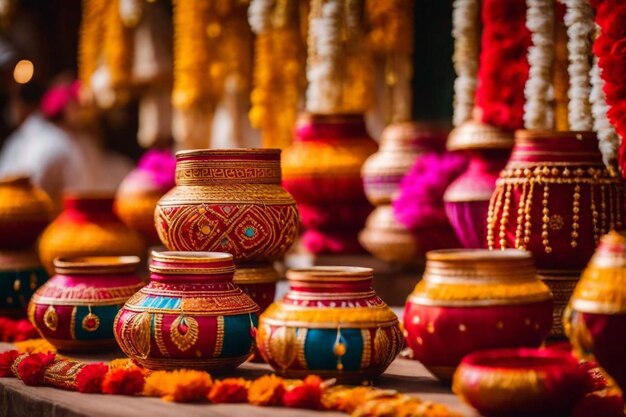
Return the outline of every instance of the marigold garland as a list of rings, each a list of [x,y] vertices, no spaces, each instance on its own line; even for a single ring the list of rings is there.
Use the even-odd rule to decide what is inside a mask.
[[[83,0],[82,5],[82,18],[80,28],[78,63],[78,76],[85,91],[89,91],[91,77],[99,65],[101,54],[101,48],[104,36],[104,20],[101,18],[106,14],[107,6],[110,2],[106,0]]]
[[[386,415],[407,416],[458,417],[444,406],[422,401],[416,398],[400,394],[392,390],[382,390],[371,387],[332,387],[333,380],[325,381],[315,375],[309,375],[303,380],[285,380],[274,375],[266,375],[252,381],[241,378],[230,378],[214,381],[207,372],[183,369],[172,371],[149,371],[138,367],[127,359],[115,360],[108,364],[87,364],[72,360],[57,357],[53,354],[20,354],[15,350],[0,353],[0,377],[17,377],[29,385],[46,385],[86,393],[102,393],[114,395],[141,395],[161,398],[165,401],[185,402],[206,401],[217,403],[248,403],[256,405],[298,407],[298,408],[336,410],[363,416],[381,416]],[[395,410],[397,414],[383,414],[384,410]],[[395,409],[388,407],[393,402]]]
[[[127,88],[131,85],[133,60],[133,34],[132,30],[124,25],[120,13],[120,1],[110,1],[106,9],[102,50],[106,66],[109,73],[111,87],[116,93],[116,98],[120,101],[120,94],[127,93]],[[128,98],[123,96],[122,101]]]

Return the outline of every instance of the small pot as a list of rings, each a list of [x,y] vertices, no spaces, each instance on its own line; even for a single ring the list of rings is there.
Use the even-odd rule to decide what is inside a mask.
[[[34,292],[47,281],[48,275],[39,261],[37,254],[32,250],[26,250],[24,251],[0,251],[0,295],[0,315],[14,317],[24,317],[30,299]]]
[[[537,278],[531,254],[521,250],[490,251],[479,250],[440,250],[427,252],[425,274],[408,299],[404,313],[404,325],[407,344],[413,351],[413,356],[442,381],[449,381],[456,367],[464,356],[475,351],[493,348],[520,347],[538,347],[549,334],[552,321],[552,295],[548,287]]]
[[[274,303],[260,316],[257,343],[263,357],[277,373],[289,377],[303,377],[312,373],[328,378],[337,378],[341,380],[358,381],[368,380],[381,374],[390,364],[402,348],[402,339],[397,317],[372,289],[373,272],[370,268],[347,267],[314,267],[307,269],[291,270],[287,272],[290,289],[283,299]]]
[[[33,295],[28,311],[30,320],[44,338],[62,351],[95,351],[114,348],[115,344],[113,333],[113,321],[122,304],[144,284],[135,272],[140,261],[139,257],[131,256],[121,257],[81,257],[56,259],[54,263],[56,274]]]
[[[486,417],[569,417],[576,403],[590,389],[590,382],[586,372],[569,352],[558,350],[536,349],[501,349],[476,352],[465,357],[454,374],[453,391],[464,400]]]
[[[603,237],[597,250],[583,274],[572,296],[564,318],[565,328],[571,342],[575,349],[581,356],[594,357],[598,362],[614,379],[624,392],[626,388],[626,233],[611,232]]]
[[[238,287],[232,282],[235,269],[232,255],[226,253],[208,252],[153,252],[150,263],[151,281],[128,300],[115,319],[114,331],[118,344],[127,355],[149,369],[166,369],[189,368],[217,371],[235,368],[247,359],[255,348],[254,337],[259,307]]]

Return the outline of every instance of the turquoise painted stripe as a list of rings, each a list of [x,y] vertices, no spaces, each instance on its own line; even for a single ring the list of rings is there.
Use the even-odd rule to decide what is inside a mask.
[[[114,338],[113,331],[113,324],[115,316],[121,307],[117,306],[113,306],[91,307],[91,312],[100,318],[100,324],[97,330],[93,332],[87,331],[82,328],[82,322],[85,316],[87,316],[89,312],[89,308],[85,306],[78,306],[76,310],[75,335],[77,340],[89,340],[110,339]]]
[[[166,309],[179,310],[181,304],[182,298],[164,297],[150,297],[148,296],[141,300],[138,304],[140,306],[151,308]]]
[[[250,317],[247,313],[242,315],[228,316],[224,316],[224,342],[221,357],[236,357],[245,355],[249,352],[253,341],[250,330]],[[253,313],[252,318],[255,328],[258,324],[257,316]]]
[[[312,370],[336,370],[337,364],[337,358],[334,353],[334,347],[337,335],[337,331],[333,329],[309,329],[305,343],[305,357],[307,361],[308,368]],[[346,354],[342,357],[342,361],[345,371],[355,371],[360,369],[363,346],[363,342],[360,329],[346,329],[341,331],[342,341],[346,346]]]

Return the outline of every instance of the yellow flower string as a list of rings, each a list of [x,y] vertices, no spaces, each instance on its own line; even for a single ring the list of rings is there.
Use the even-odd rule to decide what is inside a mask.
[[[82,18],[80,28],[79,53],[78,58],[79,67],[78,71],[80,80],[84,89],[88,92],[91,77],[98,66],[100,57],[104,33],[104,22],[102,18],[105,14],[109,2],[106,0],[83,0],[82,5]]]
[[[117,100],[123,101],[127,98],[128,88],[131,84],[133,60],[133,31],[125,26],[120,16],[119,1],[111,1],[108,3],[105,17],[103,47],[104,61],[110,77],[111,87],[116,93]]]
[[[251,17],[251,22],[255,28],[254,18],[268,20],[258,24],[255,48],[254,87],[251,95],[252,107],[249,115],[252,125],[262,130],[262,142],[264,147],[286,148],[291,142],[292,131],[297,115],[299,101],[303,90],[304,48],[300,34],[299,15],[300,9],[298,0],[278,0],[270,12],[261,17]]]
[[[410,83],[413,71],[412,64],[412,56],[414,49],[413,28],[414,0],[390,0],[386,1],[372,0],[365,0],[365,10],[367,25],[370,29],[367,35],[368,46],[375,55],[383,60],[384,70],[384,79],[390,104],[390,112],[387,116],[389,121],[401,121],[410,119],[411,113],[411,92]]]
[[[20,354],[25,353],[56,353],[57,349],[51,344],[46,340],[41,338],[39,339],[32,339],[13,343]]]

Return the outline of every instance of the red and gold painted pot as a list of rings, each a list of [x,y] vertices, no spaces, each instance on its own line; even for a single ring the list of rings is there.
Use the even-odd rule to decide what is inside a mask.
[[[249,293],[260,294],[258,301],[264,304],[263,298],[273,301],[273,288],[280,277],[273,271],[270,262],[281,258],[294,242],[299,228],[299,214],[294,199],[281,185],[280,149],[223,149],[183,151],[177,153],[176,176],[176,186],[159,201],[155,214],[157,230],[164,245],[170,250],[183,251],[221,251],[233,254],[238,270],[235,276],[235,282],[244,286],[253,285]]]
[[[560,350],[532,349],[509,349],[487,350],[473,353],[465,357],[454,374],[453,391],[465,401],[486,417],[569,417],[576,403],[590,389],[590,382],[586,372],[569,352]]]
[[[384,129],[381,137],[379,151],[368,158],[363,165],[361,172],[365,194],[370,202],[375,205],[390,204],[394,195],[398,192],[400,182],[404,176],[413,165],[419,156],[427,152],[444,152],[448,131],[446,127],[430,123],[410,122],[392,123]]]
[[[610,172],[605,166],[598,148],[598,139],[592,132],[518,131],[514,148],[506,168],[502,171],[490,203],[487,219],[487,239],[489,248],[522,248],[532,252],[539,270],[582,270],[590,259],[601,236],[613,229],[620,229],[623,225],[624,188],[618,176]]]
[[[113,333],[113,321],[120,308],[130,296],[144,285],[135,272],[140,261],[139,257],[131,256],[120,257],[89,257],[59,258],[54,261],[56,274],[34,294],[29,305],[29,318],[41,335],[60,350],[69,351],[93,351],[112,348],[116,345]]]
[[[593,356],[600,364],[615,380],[622,390],[626,390],[626,233],[612,232],[602,238],[598,248],[584,272],[572,296],[564,318],[566,331],[577,353],[585,357]]]
[[[441,380],[448,381],[463,357],[472,352],[485,349],[515,347],[538,347],[549,334],[552,321],[552,296],[547,286],[537,278],[531,254],[520,250],[491,251],[487,250],[459,250],[433,250],[426,255],[426,269],[423,277],[407,300],[403,319],[407,344],[413,351],[413,357],[421,362]]]
[[[254,337],[259,307],[232,281],[235,268],[232,255],[226,253],[206,252],[153,252],[150,264],[151,281],[128,300],[115,319],[114,331],[118,344],[127,355],[149,369],[195,368],[216,371],[235,368],[247,359],[255,348]]]
[[[44,267],[53,274],[53,260],[58,257],[101,256],[119,256],[132,255],[140,257],[144,255],[145,245],[139,234],[124,225],[115,214],[113,210],[114,201],[113,196],[108,194],[78,193],[64,196],[64,210],[48,227],[42,235],[39,244],[39,254]]]
[[[32,185],[28,177],[12,177],[0,179],[0,237],[0,250],[11,250],[30,249],[40,234],[52,219],[52,202],[44,191]]]
[[[289,377],[301,377],[313,373],[324,377],[355,381],[367,380],[380,375],[396,357],[403,345],[398,319],[388,306],[375,293],[372,288],[373,271],[369,268],[349,267],[315,267],[307,269],[291,270],[287,272],[290,289],[283,299],[272,304],[259,318],[259,330],[257,334],[257,345],[263,357],[279,374]]]
[[[361,168],[366,159],[377,151],[377,143],[367,134],[363,114],[338,114],[334,115],[304,114],[299,117],[296,127],[294,141],[283,153],[283,185],[294,197],[299,205],[306,205],[301,214],[305,227],[317,222],[317,227],[309,227],[303,237],[303,245],[312,253],[345,253],[362,251],[357,239],[358,231],[363,227],[368,208],[371,212],[371,207],[365,196],[361,175]],[[338,225],[335,219],[342,216],[346,219]],[[318,222],[324,218],[329,219],[327,224]],[[307,238],[308,230],[317,232]],[[350,212],[359,214],[355,216],[343,215]],[[316,216],[314,220],[309,220],[308,215]],[[318,214],[328,212],[328,217]]]

